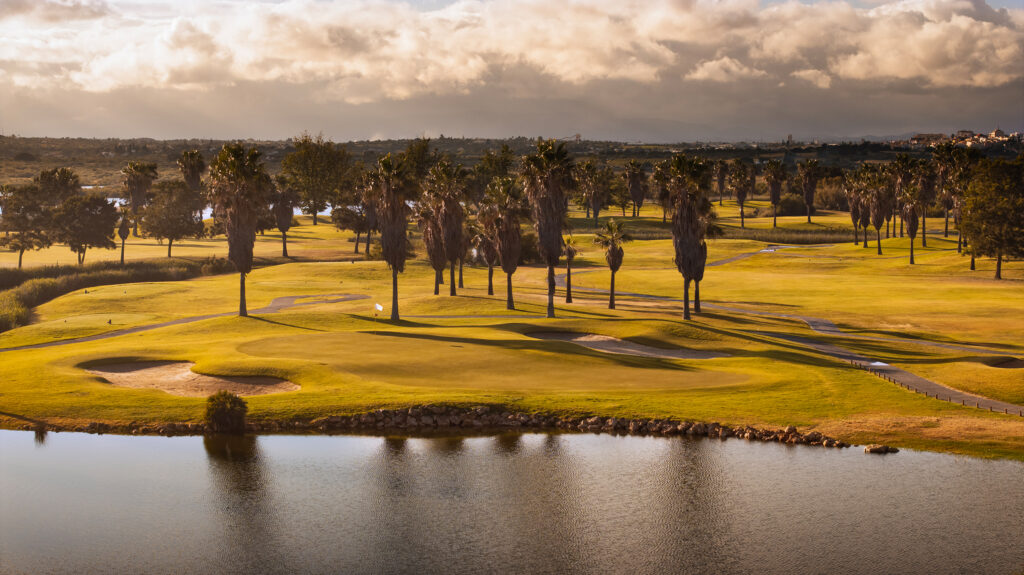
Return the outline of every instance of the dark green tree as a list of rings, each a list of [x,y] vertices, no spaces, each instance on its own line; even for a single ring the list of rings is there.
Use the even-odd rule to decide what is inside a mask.
[[[624,252],[622,245],[633,239],[623,231],[621,223],[617,222],[613,219],[609,219],[606,223],[605,228],[597,233],[593,242],[605,250],[605,258],[611,273],[608,309],[615,309],[615,276],[622,264]]]
[[[0,245],[18,253],[18,269],[22,268],[23,256],[24,252],[46,248],[53,242],[50,233],[50,211],[43,205],[37,185],[28,185],[17,187],[5,187],[0,195],[0,207],[2,211],[0,218],[0,230],[5,232],[4,237],[0,237]]]
[[[969,240],[968,249],[972,256],[996,257],[995,279],[1001,279],[1002,260],[1007,257],[1024,258],[1024,163],[1019,159],[1013,162],[1002,160],[984,160],[977,166],[974,177],[965,191],[960,225]]]
[[[52,236],[55,241],[66,244],[77,256],[78,265],[84,264],[86,252],[88,248],[113,249],[117,246],[114,240],[115,227],[119,218],[117,206],[100,196],[70,196],[54,210],[52,218]]]
[[[321,133],[315,137],[303,132],[293,143],[295,149],[282,159],[282,174],[290,186],[299,196],[299,203],[304,213],[313,217],[313,224],[318,226],[318,215],[328,207],[339,193],[351,184],[350,177],[350,156],[345,146],[325,139]]]
[[[123,187],[133,215],[133,235],[139,238],[138,225],[142,209],[147,204],[149,191],[158,176],[156,163],[130,161],[125,168],[121,169]]]
[[[142,212],[141,228],[144,234],[148,236],[168,240],[167,257],[171,257],[173,243],[180,239],[201,237],[205,232],[201,214],[205,201],[199,191],[192,188],[183,180],[159,181],[152,189],[152,198]]]

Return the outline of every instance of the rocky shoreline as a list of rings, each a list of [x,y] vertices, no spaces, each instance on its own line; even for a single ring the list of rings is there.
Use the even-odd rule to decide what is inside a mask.
[[[276,421],[272,420],[254,420],[246,423],[246,431],[250,433],[408,433],[467,432],[480,433],[515,430],[608,433],[620,435],[683,436],[718,438],[740,438],[745,440],[843,448],[851,445],[815,431],[802,433],[792,426],[781,429],[760,429],[749,426],[732,427],[720,424],[664,419],[634,419],[596,416],[580,417],[510,411],[497,406],[458,407],[428,405],[403,409],[381,409],[357,415],[339,415],[307,420]],[[87,424],[68,426],[27,423],[17,427],[24,430],[175,436],[204,434],[207,430],[204,423],[116,424],[94,422]]]

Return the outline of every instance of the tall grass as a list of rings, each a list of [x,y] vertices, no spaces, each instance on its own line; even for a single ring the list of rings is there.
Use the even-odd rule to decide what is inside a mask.
[[[122,267],[117,262],[99,262],[83,267],[55,266],[22,270],[0,270],[0,286],[12,286],[0,292],[0,333],[28,323],[32,308],[65,294],[81,289],[103,285],[157,281],[173,281],[234,271],[233,265],[224,258],[210,258],[203,260],[140,261],[130,263]]]
[[[853,230],[844,230],[840,228],[828,228],[803,230],[797,229],[773,228],[738,228],[729,226],[722,228],[723,233],[720,237],[732,239],[743,239],[766,242],[776,244],[798,244],[802,245],[840,243],[851,241]]]

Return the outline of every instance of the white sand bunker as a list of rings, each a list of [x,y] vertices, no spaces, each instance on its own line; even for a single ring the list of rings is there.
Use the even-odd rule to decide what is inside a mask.
[[[667,359],[710,359],[728,357],[728,354],[719,353],[681,348],[669,349],[657,348],[602,335],[565,332],[545,332],[527,334],[531,337],[541,339],[571,342],[593,350],[610,353]]]
[[[301,389],[297,384],[277,378],[262,376],[240,377],[221,377],[204,375],[193,372],[190,368],[195,364],[188,362],[152,361],[101,365],[85,370],[101,377],[116,387],[140,389],[157,389],[173,395],[191,397],[206,397],[218,391],[226,391],[242,396],[261,395],[294,391]]]

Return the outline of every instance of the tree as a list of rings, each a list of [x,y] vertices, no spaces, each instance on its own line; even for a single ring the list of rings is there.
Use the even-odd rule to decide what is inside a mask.
[[[120,210],[120,222],[118,227],[117,234],[121,242],[120,262],[122,266],[125,264],[125,248],[126,240],[130,237],[131,229],[131,220],[129,211],[122,206]]]
[[[482,205],[477,215],[477,223],[471,229],[472,246],[488,268],[488,295],[494,296],[493,281],[493,274],[494,266],[499,264],[500,260],[496,238],[491,234],[496,226],[495,220],[499,217],[495,206]]]
[[[961,226],[970,241],[968,247],[972,257],[978,255],[996,258],[995,279],[1000,279],[1003,257],[1024,257],[1024,163],[1020,158],[1013,162],[1002,160],[986,160],[978,165],[975,176],[964,193]]]
[[[547,267],[548,274],[548,293],[547,318],[554,318],[554,301],[555,285],[554,268],[558,265],[563,249],[562,232],[566,215],[566,193],[572,186],[573,163],[567,151],[564,143],[559,143],[554,140],[538,141],[536,153],[524,157],[522,175],[525,193],[530,203],[534,226],[538,237],[538,250]]]
[[[511,148],[507,144],[503,144],[497,152],[488,149],[477,164],[473,167],[468,177],[467,186],[467,195],[469,200],[478,205],[482,202],[485,196],[487,186],[497,177],[503,177],[511,175],[515,165],[516,157]]]
[[[733,162],[730,172],[730,185],[734,192],[739,209],[741,221],[741,228],[745,228],[744,219],[744,206],[746,198],[753,188],[754,176],[753,171],[753,167],[749,165],[737,158]]]
[[[379,158],[375,169],[370,174],[369,179],[378,199],[378,214],[381,237],[382,255],[392,272],[392,298],[391,321],[399,321],[398,302],[398,273],[403,272],[408,253],[408,245],[407,230],[410,211],[409,202],[417,196],[418,189],[407,181],[404,155],[396,158],[389,153]]]
[[[817,159],[809,159],[797,165],[807,214],[807,222],[811,224],[811,216],[814,212],[814,202],[817,185],[821,175],[821,170]]]
[[[462,203],[465,191],[466,170],[460,165],[454,165],[446,158],[430,168],[425,185],[425,195],[431,196],[437,207],[434,216],[437,220],[443,237],[443,249],[449,264],[449,296],[456,296],[455,268],[465,253],[466,245],[463,226],[466,218]]]
[[[773,228],[777,226],[777,217],[778,207],[781,201],[781,193],[783,184],[786,178],[786,173],[784,165],[780,160],[773,159],[766,162],[764,169],[764,176],[768,187],[770,202],[773,207]]]
[[[716,182],[719,195],[719,205],[722,206],[729,173],[729,163],[725,160],[716,160],[713,165],[713,176]],[[735,162],[740,163],[739,158]]]
[[[684,277],[684,319],[690,320],[689,291],[690,283],[703,276],[703,269],[706,262],[706,244],[704,240],[708,229],[708,221],[712,213],[705,191],[710,187],[710,169],[706,162],[698,158],[694,158],[681,154],[676,154],[670,161],[669,170],[670,178],[669,182],[673,203],[672,233],[675,256],[674,260],[678,270]]]
[[[570,234],[564,240],[564,253],[566,260],[566,294],[565,303],[573,303],[572,294],[571,273],[572,263],[577,255],[579,255],[580,251],[576,242],[575,237]]]
[[[630,198],[633,204],[633,217],[638,217],[646,196],[648,188],[645,166],[636,160],[632,159],[627,162],[623,175]]]
[[[271,191],[270,202],[277,229],[282,233],[282,257],[288,258],[287,243],[287,233],[292,225],[295,208],[298,204],[299,199],[298,195],[290,185],[287,179],[280,175],[276,179],[276,184]]]
[[[605,228],[596,234],[594,242],[605,250],[605,258],[611,273],[608,309],[615,309],[615,275],[622,263],[624,252],[622,245],[633,239],[623,231],[621,223],[617,222],[613,219],[609,219],[606,223]]]
[[[484,202],[486,207],[493,209],[495,215],[484,220],[488,233],[494,240],[502,269],[506,276],[507,309],[515,310],[512,289],[512,276],[516,271],[521,254],[521,235],[520,218],[524,211],[523,192],[512,177],[497,177],[488,185]]]
[[[239,302],[239,316],[247,317],[245,289],[245,277],[252,270],[253,252],[259,212],[266,204],[270,180],[258,149],[254,147],[246,148],[240,143],[224,145],[210,166],[209,193],[215,212],[223,220],[229,246],[228,258],[235,266],[240,275]]]
[[[72,196],[80,195],[82,191],[79,176],[70,168],[62,167],[43,171],[34,179],[38,189],[41,200],[46,207],[56,207]]]
[[[916,178],[917,182],[916,188],[917,194],[917,201],[919,208],[921,220],[922,247],[927,247],[926,226],[926,217],[928,208],[934,203],[936,195],[936,173],[934,163],[926,159],[917,162]]]
[[[669,161],[666,160],[655,164],[651,177],[651,181],[655,184],[657,191],[657,199],[663,211],[663,223],[667,222],[667,213],[673,209],[673,204],[672,195],[669,188],[670,175],[669,172]]]
[[[0,207],[2,207],[2,218],[0,218],[0,230],[5,231],[5,237],[0,238],[0,245],[18,253],[18,269],[22,269],[23,255],[25,251],[36,250],[48,247],[53,243],[49,233],[50,227],[50,214],[41,201],[37,185],[29,185],[18,187],[5,187],[0,198]]]
[[[282,159],[282,174],[299,196],[299,203],[304,213],[312,215],[314,225],[318,225],[318,214],[326,209],[331,202],[333,197],[349,183],[350,156],[345,146],[324,139],[322,133],[314,137],[307,133],[303,133],[294,142],[295,149]]]
[[[902,216],[904,203],[910,194],[914,178],[915,162],[906,154],[898,154],[896,158],[889,166],[889,171],[895,195],[895,200],[892,207],[895,214],[899,214],[901,219],[900,226],[900,237],[904,236],[904,223]],[[895,236],[895,228],[893,234]]]
[[[593,218],[594,227],[598,225],[599,212],[607,203],[608,190],[605,184],[602,172],[602,167],[589,160],[575,166],[572,171],[579,200]]]
[[[857,176],[851,175],[846,184],[846,194],[849,207],[849,213],[854,229],[854,244],[859,246],[859,239],[860,213],[862,208],[860,182],[853,179]]]
[[[157,164],[131,161],[121,170],[122,176],[122,182],[133,216],[133,237],[139,237],[138,226],[141,211],[148,201],[148,194],[151,186],[158,176]]]
[[[359,255],[360,238],[363,233],[367,233],[367,246],[369,241],[369,223],[366,211],[363,203],[334,207],[331,214],[332,221],[339,230],[350,230],[356,233],[355,241],[354,252]]]
[[[191,150],[183,151],[180,157],[176,162],[183,178],[190,190],[197,193],[201,192],[201,177],[206,168],[206,164],[202,153],[198,150]]]
[[[444,243],[444,233],[442,227],[442,199],[433,187],[428,185],[425,189],[423,196],[418,204],[417,217],[424,245],[431,265],[435,272],[434,285],[434,295],[439,295],[439,286],[443,281],[442,277],[447,261]]]
[[[66,244],[77,256],[78,264],[83,265],[87,249],[91,248],[112,249],[116,247],[114,240],[115,226],[119,218],[117,206],[104,198],[96,196],[71,196],[54,210],[52,220],[53,237],[55,241]]]
[[[198,191],[192,189],[184,180],[161,181],[153,187],[152,199],[142,212],[142,230],[145,235],[168,240],[167,257],[171,257],[172,248],[174,241],[190,237],[201,237],[205,230],[200,216],[204,200]]]

